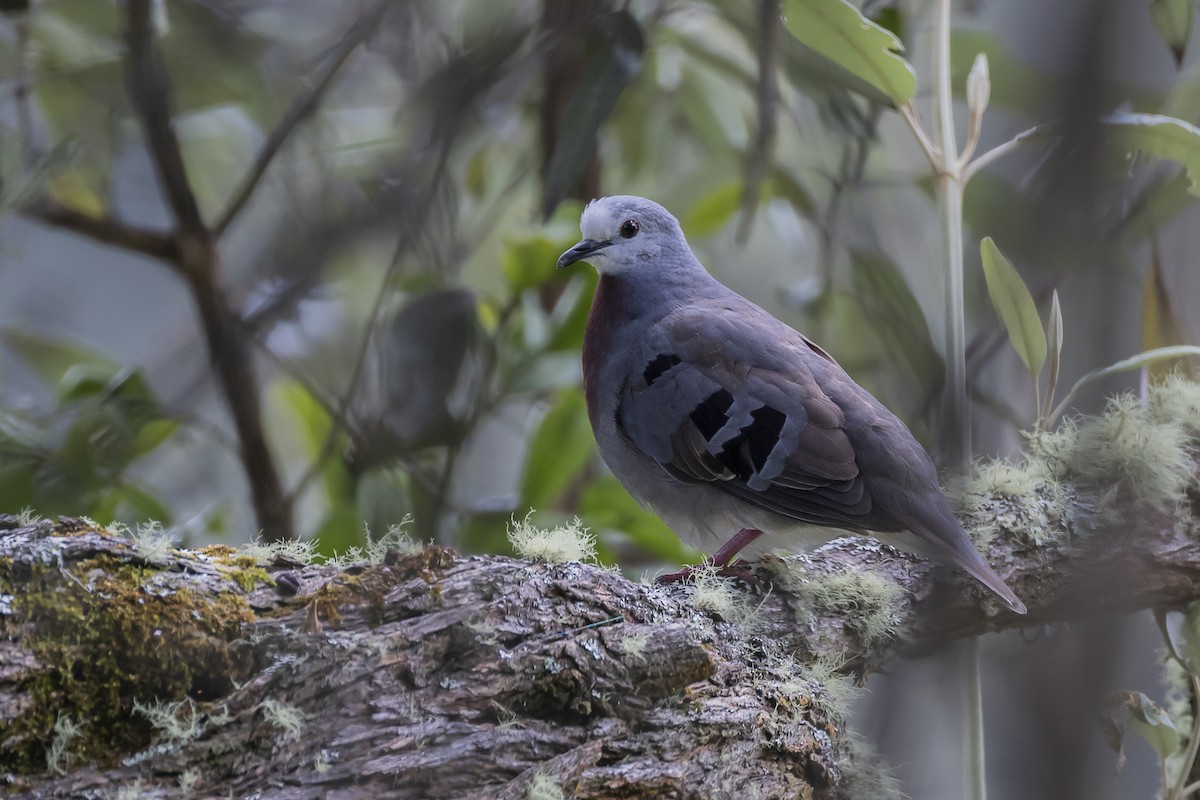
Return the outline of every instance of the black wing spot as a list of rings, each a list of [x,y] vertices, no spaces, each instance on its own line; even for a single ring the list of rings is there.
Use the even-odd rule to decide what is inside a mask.
[[[699,404],[690,414],[690,418],[696,426],[706,441],[711,440],[728,422],[727,412],[733,403],[733,398],[730,392],[724,389],[719,389]]]
[[[646,365],[643,374],[643,378],[648,386],[652,386],[655,381],[674,366],[681,363],[681,359],[677,356],[673,354],[659,354]]]
[[[785,414],[769,406],[764,406],[750,413],[754,422],[740,430],[746,439],[751,462],[755,471],[761,473],[769,456],[776,446],[787,418]]]
[[[786,415],[767,405],[751,412],[751,422],[722,444],[720,451],[714,454],[717,461],[740,479],[744,481],[763,469],[769,456],[776,446],[787,419]],[[729,421],[728,412],[733,403],[732,394],[723,388],[709,396],[691,412],[690,418],[706,441],[710,441]]]

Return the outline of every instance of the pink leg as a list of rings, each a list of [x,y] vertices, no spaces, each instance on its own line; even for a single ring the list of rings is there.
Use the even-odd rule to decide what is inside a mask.
[[[680,571],[659,576],[655,583],[664,584],[683,581],[689,579],[697,569],[707,567],[716,567],[718,575],[729,576],[746,577],[747,570],[739,564],[735,566],[733,562],[738,553],[752,542],[762,535],[762,531],[755,529],[742,529],[732,536],[712,557],[707,559],[700,565],[696,567],[691,566],[685,567]]]

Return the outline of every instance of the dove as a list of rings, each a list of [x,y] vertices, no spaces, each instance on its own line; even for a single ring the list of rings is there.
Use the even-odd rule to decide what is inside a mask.
[[[705,562],[725,572],[736,572],[735,558],[746,560],[775,548],[803,550],[849,532],[871,535],[893,545],[960,568],[1001,599],[1014,613],[1025,614],[1025,606],[977,551],[951,509],[928,454],[899,419],[855,382],[822,347],[713,278],[692,252],[675,217],[657,203],[637,196],[609,196],[589,202],[581,216],[582,240],[559,257],[558,269],[586,259],[600,273],[587,324],[581,359],[587,410],[601,456],[620,483],[685,541],[712,556]],[[682,580],[692,573],[691,567],[658,580]]]

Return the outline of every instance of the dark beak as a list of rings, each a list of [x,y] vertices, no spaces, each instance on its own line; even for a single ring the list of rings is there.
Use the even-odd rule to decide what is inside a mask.
[[[601,241],[585,239],[574,246],[560,256],[557,262],[557,268],[561,269],[569,265],[584,259],[606,247],[611,246],[612,241]]]

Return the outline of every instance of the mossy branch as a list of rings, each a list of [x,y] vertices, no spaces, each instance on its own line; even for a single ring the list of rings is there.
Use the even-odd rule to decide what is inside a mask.
[[[131,539],[74,519],[55,524],[0,517],[0,751],[14,797],[102,797],[114,786],[135,785],[145,797],[181,797],[190,793],[272,797],[523,798],[559,789],[572,798],[685,795],[716,786],[765,796],[890,797],[893,789],[845,728],[846,700],[855,676],[881,667],[894,657],[921,655],[959,637],[1092,615],[1182,605],[1200,597],[1200,484],[1196,476],[1199,406],[1193,383],[1170,382],[1144,406],[1119,398],[1105,414],[1035,438],[1024,461],[983,465],[960,493],[964,517],[993,564],[1031,609],[1028,617],[1015,617],[963,577],[864,538],[840,539],[806,555],[768,559],[748,586],[705,575],[696,585],[652,586],[632,582],[610,569],[579,563],[546,563],[569,549],[570,525],[550,532],[554,546],[539,547],[536,531],[523,525],[517,539],[539,562],[418,547],[398,536],[359,554],[361,562],[315,565],[299,543],[178,550],[149,530]]]

